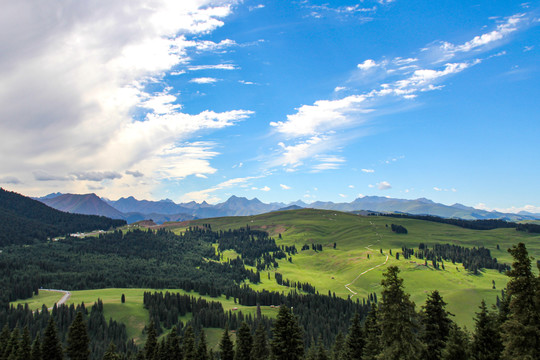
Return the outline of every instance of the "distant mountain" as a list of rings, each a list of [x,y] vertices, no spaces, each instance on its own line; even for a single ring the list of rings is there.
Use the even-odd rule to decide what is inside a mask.
[[[308,204],[300,200],[287,204],[276,202],[268,204],[261,202],[258,198],[249,199],[242,197],[232,196],[224,202],[213,205],[204,202],[200,203],[192,202],[178,204],[169,199],[157,201],[138,200],[133,197],[121,198],[117,200],[100,199],[94,194],[80,195],[63,194],[51,197],[38,199],[50,206],[64,211],[88,214],[102,215],[113,218],[125,219],[130,223],[138,221],[151,219],[157,223],[189,220],[197,218],[207,218],[229,216],[241,216],[256,215],[273,211],[294,208],[310,208],[341,211],[347,212],[356,211],[394,212],[418,215],[429,215],[447,218],[459,218],[468,220],[483,219],[501,219],[511,221],[531,220],[540,219],[540,215],[522,212],[518,214],[494,212],[477,209],[460,204],[448,205],[436,203],[429,199],[421,198],[412,200],[391,198],[376,196],[367,196],[358,198],[351,202],[336,203],[319,201]]]
[[[40,201],[49,206],[58,210],[73,213],[91,215],[100,215],[115,219],[126,219],[123,213],[109,205],[101,199],[95,194],[91,194],[78,195],[76,194],[64,194],[51,198],[41,198]]]
[[[174,203],[172,200],[148,201],[150,200],[138,200],[131,196],[127,198],[121,198],[115,201],[108,200],[104,199],[107,203],[119,211],[125,213],[129,213],[134,212],[144,214],[150,214],[150,213],[171,215],[184,213],[187,214],[191,213],[190,209]]]
[[[296,205],[292,205],[285,207],[284,207],[273,211],[281,211],[296,210],[303,209],[303,207]]]
[[[125,221],[117,220],[113,220],[109,218],[94,216],[71,214],[54,209],[38,201],[14,192],[6,191],[0,187],[0,246],[12,244],[27,244],[37,241],[42,241],[48,238],[76,232],[96,230],[99,229],[108,230],[109,228],[124,225]]]

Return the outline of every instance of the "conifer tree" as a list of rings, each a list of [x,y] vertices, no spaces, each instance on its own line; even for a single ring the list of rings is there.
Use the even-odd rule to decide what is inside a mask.
[[[381,348],[380,341],[381,332],[378,320],[378,310],[377,305],[372,303],[370,311],[368,315],[364,324],[365,344],[363,352],[363,360],[375,360],[382,350]]]
[[[345,359],[349,360],[360,359],[362,358],[362,354],[365,342],[360,321],[360,317],[358,313],[355,313],[346,338],[345,343],[345,352],[344,350]]]
[[[3,355],[11,337],[11,332],[9,328],[7,323],[6,323],[3,328],[1,333],[0,334],[0,357],[3,357]]]
[[[328,354],[327,354],[321,335],[318,339],[317,343],[316,352],[316,360],[329,360]]]
[[[67,341],[67,347],[66,351],[68,356],[71,360],[88,360],[90,355],[89,344],[90,340],[88,336],[86,325],[84,321],[82,312],[78,312],[69,329]]]
[[[251,354],[253,347],[253,338],[251,334],[251,330],[246,322],[244,321],[237,332],[236,341],[236,360],[252,360]]]
[[[17,355],[17,360],[27,360],[31,359],[31,348],[32,344],[31,343],[30,335],[27,325],[23,330],[23,332],[20,344]]]
[[[112,341],[111,341],[104,355],[103,360],[121,360],[121,356],[116,352],[116,347]]]
[[[40,337],[39,332],[36,336],[32,345],[31,356],[31,360],[42,360],[41,345]]]
[[[184,332],[183,341],[182,346],[183,344],[183,349],[184,359],[189,360],[194,360],[196,357],[195,339],[193,329],[191,326],[188,326]]]
[[[409,298],[409,294],[404,293],[403,284],[403,279],[398,277],[399,269],[395,266],[389,266],[387,270],[383,275],[383,279],[381,283],[383,287],[382,293],[383,299],[380,305],[379,309],[381,332],[381,342],[382,350],[379,360],[388,360],[407,359],[416,360],[422,352],[422,345],[417,337],[417,315],[415,311],[415,305]]]
[[[292,315],[287,306],[282,305],[279,310],[273,329],[273,338],[271,344],[272,357],[277,360],[293,360],[302,359],[304,354],[304,349],[302,337],[302,331],[293,315]]]
[[[233,344],[230,338],[228,326],[228,323],[222,335],[219,346],[220,348],[221,356],[221,360],[234,360],[234,349]]]
[[[154,321],[152,320],[147,330],[147,339],[144,348],[144,353],[146,360],[153,360],[156,352],[157,342],[157,336]]]
[[[252,358],[258,360],[267,360],[270,354],[266,330],[262,322],[259,322],[254,337],[252,354]]]
[[[197,349],[197,360],[208,360],[208,354],[206,336],[203,328],[200,331],[198,344]]]
[[[178,327],[174,326],[169,334],[167,338],[167,345],[169,356],[170,354],[170,359],[181,360],[183,357],[182,349],[180,343],[180,339],[177,333],[177,328]]]
[[[16,360],[20,342],[20,333],[19,328],[15,327],[11,333],[11,336],[9,341],[4,351],[3,356],[3,360]]]
[[[344,352],[345,340],[341,331],[336,335],[332,351],[332,360],[342,360],[344,357]]]
[[[63,350],[62,345],[58,337],[57,330],[53,317],[50,317],[48,324],[43,336],[43,340],[41,346],[42,360],[63,360]]]
[[[445,303],[437,290],[434,290],[428,297],[422,311],[422,320],[423,330],[421,338],[425,345],[426,345],[424,358],[430,360],[437,360],[441,359],[442,350],[445,346],[446,340],[449,334],[450,328],[452,321],[450,318],[451,314],[445,310],[446,303]]]
[[[449,335],[444,349],[443,350],[441,359],[446,360],[468,360],[470,357],[470,341],[467,333],[454,323],[451,323],[450,328]]]
[[[475,331],[473,335],[473,339],[471,349],[471,357],[475,360],[499,360],[502,350],[502,346],[498,326],[497,316],[488,310],[483,299],[480,306],[480,312],[476,313],[475,324]]]
[[[508,310],[508,315],[501,327],[501,334],[503,341],[504,349],[501,357],[506,360],[521,359],[540,359],[540,314],[538,311],[536,300],[538,282],[532,272],[531,265],[531,260],[524,244],[520,243],[508,250],[514,259],[511,270],[506,273],[510,278],[507,287],[507,296],[509,297]]]

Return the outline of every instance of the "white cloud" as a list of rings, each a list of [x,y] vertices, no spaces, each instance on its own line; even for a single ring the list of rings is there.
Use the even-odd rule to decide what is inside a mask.
[[[265,187],[259,189],[259,190],[264,191],[266,192],[271,190],[270,187],[266,186],[263,186]]]
[[[183,195],[181,201],[183,202],[194,201],[199,202],[206,201],[210,203],[214,203],[220,200],[220,198],[212,193],[217,191],[238,186],[246,185],[247,182],[253,179],[255,179],[258,177],[244,177],[242,178],[233,178],[218,184],[215,186],[207,189],[196,191],[190,192]]]
[[[22,180],[29,190],[35,181],[46,181],[50,189],[58,181],[70,180],[65,191],[82,192],[88,188],[91,176],[86,175],[113,168],[120,174],[135,167],[149,176],[164,174],[181,175],[212,171],[208,163],[209,153],[205,152],[199,163],[205,171],[179,169],[189,165],[162,161],[166,158],[184,158],[188,155],[181,150],[175,153],[174,148],[202,129],[217,129],[230,126],[250,115],[242,110],[220,113],[208,111],[193,115],[183,114],[176,94],[170,94],[163,79],[167,73],[181,73],[190,60],[189,51],[213,51],[235,46],[234,41],[226,39],[218,43],[201,40],[201,36],[223,26],[225,17],[231,14],[233,0],[212,4],[205,0],[182,1],[155,0],[150,7],[144,0],[134,0],[127,2],[54,2],[41,9],[28,0],[21,0],[3,5],[0,26],[0,47],[7,50],[0,59],[0,75],[4,91],[0,91],[0,118],[18,118],[15,124],[0,123],[0,152],[10,151],[11,159],[0,164],[0,173],[10,173]],[[108,182],[103,195],[120,193],[149,197],[157,183],[132,176],[105,178]],[[146,88],[164,87],[163,92],[148,93]],[[196,152],[187,156],[193,161]]]
[[[487,205],[483,203],[479,203],[474,206],[474,208],[487,211],[496,211],[504,213],[518,213],[523,211],[535,214],[540,214],[540,206],[530,205],[530,204],[518,207],[517,206],[513,206],[508,208],[504,208],[490,207]]]
[[[110,180],[119,179],[123,177],[120,173],[112,171],[93,171],[89,172],[76,172],[72,175],[78,180],[82,180],[98,182],[105,180]]]
[[[348,187],[352,189],[356,186],[353,185],[349,185]]]
[[[364,71],[366,71],[370,69],[378,66],[376,62],[371,59],[368,59],[364,61],[364,62],[357,65],[358,68]]]
[[[237,81],[240,83],[246,85],[255,85],[255,83],[250,81],[240,80]]]
[[[197,173],[198,174],[195,174],[196,177],[206,179],[209,177],[207,176],[206,175]]]
[[[209,77],[201,77],[197,78],[194,78],[189,81],[189,82],[193,83],[202,84],[211,84],[220,81],[220,79]]]
[[[341,86],[337,86],[336,88],[335,86],[334,92],[338,92],[348,89],[345,87]]]
[[[291,188],[292,187],[282,184],[280,184],[280,187],[285,190],[290,190]]]
[[[188,70],[190,71],[209,70],[236,70],[239,68],[233,64],[217,64],[215,65],[204,65],[188,66]]]
[[[364,194],[360,193],[357,195],[357,198],[363,198],[366,196]]]
[[[436,191],[442,191],[444,190],[437,187],[432,188]]]
[[[369,184],[368,186],[369,188],[373,188],[376,186],[372,184]]]
[[[372,169],[361,169],[362,172],[367,173],[373,173],[376,171]]]
[[[298,109],[296,114],[287,115],[287,121],[271,122],[270,125],[276,128],[279,132],[292,136],[311,136],[320,134],[331,130],[349,125],[356,120],[358,120],[358,114],[367,114],[373,110],[363,106],[367,96],[359,95],[352,95],[342,99],[336,100],[318,100],[312,105],[303,105]]]
[[[342,194],[340,192],[339,196],[343,198],[346,198],[348,196],[344,194]]]
[[[377,183],[378,190],[387,190],[392,188],[392,186],[387,181],[383,181],[379,183]]]

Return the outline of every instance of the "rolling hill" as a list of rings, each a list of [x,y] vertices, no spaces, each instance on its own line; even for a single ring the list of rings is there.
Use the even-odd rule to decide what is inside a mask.
[[[373,292],[380,292],[382,275],[388,265],[398,265],[402,271],[406,289],[418,305],[423,304],[427,293],[437,288],[449,304],[449,309],[460,323],[471,326],[473,317],[482,298],[492,305],[506,284],[507,277],[495,270],[481,270],[477,276],[464,269],[463,265],[445,261],[445,269],[436,269],[429,263],[426,267],[423,260],[415,258],[407,259],[396,259],[396,252],[402,252],[402,247],[417,248],[421,242],[429,246],[450,243],[468,248],[485,246],[499,262],[511,263],[511,258],[506,250],[518,242],[525,242],[530,254],[536,258],[540,255],[540,235],[519,232],[514,229],[470,230],[456,226],[413,219],[405,219],[382,216],[363,216],[327,210],[301,209],[302,210],[279,211],[261,215],[242,217],[227,217],[190,221],[187,226],[209,223],[214,231],[238,228],[248,225],[252,228],[268,231],[280,246],[296,246],[299,254],[292,256],[292,262],[283,259],[279,261],[279,268],[272,270],[261,274],[261,284],[251,286],[258,290],[264,289],[282,291],[288,291],[287,287],[278,285],[275,280],[275,272],[292,281],[309,282],[322,294],[330,292],[342,297],[364,297]],[[391,223],[403,225],[409,232],[405,235],[393,233],[390,229]],[[300,250],[304,244],[321,244],[324,251]],[[185,227],[176,227],[172,224],[167,227],[181,233]],[[229,251],[224,254],[229,258],[236,258],[236,253]]]

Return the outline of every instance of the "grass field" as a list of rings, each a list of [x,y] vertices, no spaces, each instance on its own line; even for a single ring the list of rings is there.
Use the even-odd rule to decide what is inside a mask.
[[[147,291],[167,291],[176,293],[187,294],[205,299],[209,301],[220,301],[225,311],[229,311],[236,307],[245,314],[256,315],[256,307],[252,307],[235,304],[233,299],[227,299],[223,296],[218,298],[214,298],[207,296],[201,296],[197,293],[193,292],[189,292],[179,289],[132,289],[110,288],[108,289],[103,289],[76,291],[71,291],[71,297],[65,304],[79,304],[84,303],[87,308],[91,307],[99,298],[103,303],[104,315],[107,320],[111,318],[126,325],[128,338],[133,338],[137,344],[144,343],[145,338],[142,332],[149,319],[148,311],[143,307],[143,294]],[[39,295],[29,299],[13,302],[14,305],[28,303],[31,309],[41,309],[43,303],[49,308],[53,306],[64,294],[48,291],[40,291]],[[224,329],[205,328],[209,347],[216,347]],[[262,306],[261,311],[262,314],[269,317],[276,317],[278,309]],[[189,320],[192,315],[188,314],[180,320],[184,322]],[[121,294],[125,295],[125,303],[121,304]]]
[[[534,235],[509,229],[498,229],[486,231],[464,229],[456,226],[420,220],[372,216],[368,217],[333,211],[304,209],[288,211],[276,212],[254,216],[217,218],[191,221],[188,226],[210,223],[213,230],[227,230],[246,226],[267,231],[275,238],[278,245],[295,245],[299,251],[302,245],[314,243],[323,245],[324,250],[320,253],[312,250],[301,251],[294,257],[292,263],[285,260],[279,261],[279,269],[270,271],[270,280],[267,272],[261,273],[261,284],[251,285],[256,290],[265,289],[286,292],[290,289],[276,284],[274,272],[278,271],[286,278],[294,281],[309,282],[321,293],[325,294],[329,291],[344,298],[354,295],[343,286],[358,278],[348,287],[362,298],[373,292],[380,293],[382,274],[388,265],[396,265],[400,267],[406,290],[419,307],[423,304],[428,293],[437,288],[448,304],[448,309],[457,316],[455,320],[471,329],[474,316],[482,299],[489,304],[495,303],[496,297],[506,285],[507,277],[493,270],[486,270],[477,275],[470,274],[460,265],[445,264],[445,270],[437,270],[430,266],[424,266],[424,260],[406,259],[397,260],[392,255],[385,266],[381,266],[357,278],[359,274],[384,262],[391,249],[394,256],[404,246],[417,248],[420,242],[430,245],[450,243],[468,247],[481,246],[488,248],[499,261],[511,264],[512,259],[506,250],[519,242],[525,242],[531,256],[537,258],[540,254],[540,235]],[[389,228],[392,223],[402,225],[408,229],[407,235],[393,233]],[[169,228],[178,233],[185,231],[185,227],[175,227],[172,223]],[[227,252],[227,258],[235,256],[234,252]],[[338,246],[333,249],[334,241]],[[494,280],[496,289],[492,289]]]
[[[525,242],[531,256],[540,257],[540,235],[533,235],[509,229],[498,229],[486,231],[471,230],[445,224],[418,220],[373,216],[368,217],[332,211],[303,209],[283,212],[277,212],[255,216],[206,219],[189,222],[189,226],[210,223],[213,230],[227,230],[246,226],[267,231],[275,238],[278,245],[295,245],[300,253],[292,257],[294,261],[280,260],[278,269],[261,272],[261,284],[249,284],[253,289],[286,292],[292,289],[276,284],[275,279],[276,270],[292,281],[309,282],[322,294],[330,292],[344,298],[350,296],[363,298],[374,292],[380,295],[382,274],[390,264],[400,267],[406,290],[417,305],[417,310],[424,303],[428,293],[437,288],[448,304],[447,309],[454,314],[457,322],[472,330],[474,314],[483,298],[489,304],[494,304],[497,296],[506,285],[507,277],[493,270],[486,270],[477,275],[470,274],[459,264],[445,263],[445,269],[438,270],[424,264],[424,260],[395,258],[395,254],[404,246],[417,248],[420,242],[428,245],[452,243],[467,247],[484,246],[501,262],[512,263],[506,249],[519,242]],[[104,304],[105,316],[126,324],[129,336],[139,343],[144,341],[142,331],[148,320],[148,313],[143,306],[143,293],[150,289],[100,289],[96,290],[74,291],[68,303],[85,303],[88,307],[100,298]],[[31,308],[38,309],[44,303],[49,307],[61,298],[62,294],[41,291],[39,295],[26,301]],[[255,307],[238,306],[232,299],[203,297],[209,300],[220,300],[226,310],[237,307],[244,313],[255,313]],[[209,346],[216,347],[223,329],[206,329]],[[392,223],[406,226],[408,235],[396,235],[389,229]],[[311,250],[300,251],[303,244],[322,244],[324,249],[321,253]],[[274,318],[278,310],[268,307],[262,307],[262,313]],[[185,231],[185,227],[169,223],[168,228],[177,233]],[[239,256],[233,251],[228,250],[223,253],[225,260]],[[126,295],[126,304],[121,304],[121,294]],[[345,288],[346,283],[357,296]],[[187,293],[182,290],[168,290],[172,292]],[[388,262],[382,266],[388,254]],[[338,246],[333,248],[334,241]]]

